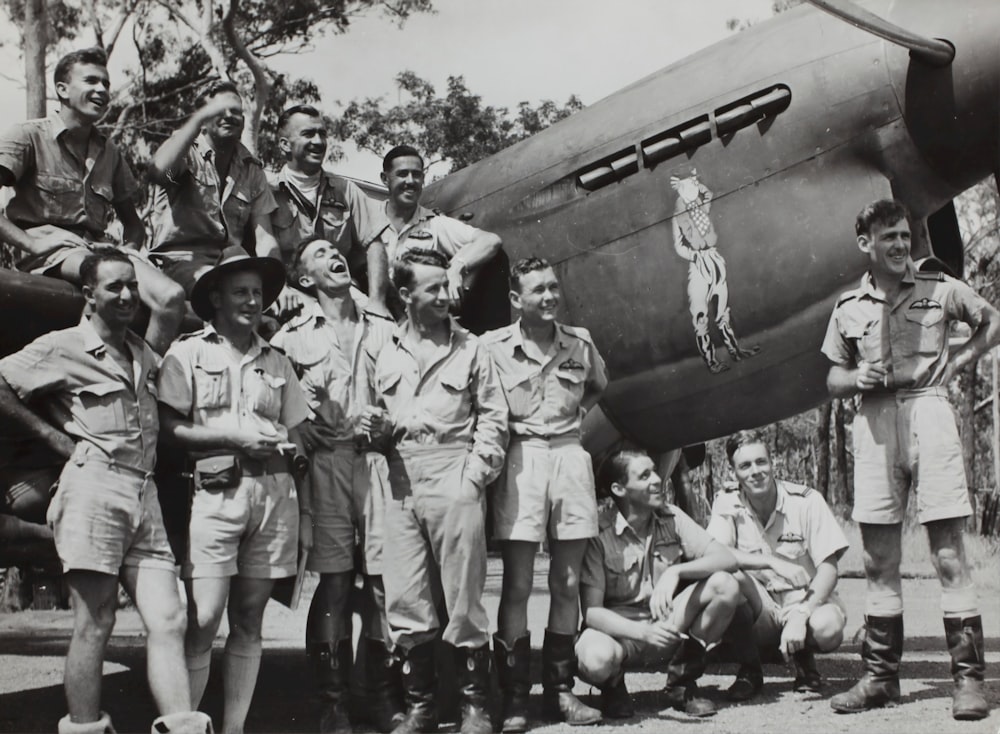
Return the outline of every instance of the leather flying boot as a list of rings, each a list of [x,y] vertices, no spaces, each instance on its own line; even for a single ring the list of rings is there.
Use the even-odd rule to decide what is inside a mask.
[[[543,667],[542,674],[544,690],[543,702],[547,717],[575,726],[597,724],[601,719],[601,712],[584,704],[572,693],[576,664],[574,635],[557,633],[546,629],[543,646]]]
[[[405,713],[403,689],[401,675],[402,660],[389,651],[383,641],[365,638],[369,699],[368,714],[371,722],[380,733],[389,734],[403,721]]]
[[[955,684],[953,696],[952,713],[954,720],[978,720],[989,716],[989,707],[985,699],[983,688],[985,669],[983,628],[981,617],[977,615],[969,618],[945,618],[944,622],[947,646],[951,657],[951,671]]]
[[[491,655],[488,643],[479,648],[453,647],[460,698],[461,723],[460,734],[492,734],[493,728],[489,715],[488,694],[491,666]]]
[[[352,729],[347,712],[347,701],[349,694],[349,679],[353,658],[350,638],[335,643],[323,642],[309,644],[309,653],[314,663],[320,702],[320,715],[319,728],[320,734],[350,734]]]
[[[435,664],[435,644],[432,640],[402,651],[402,678],[406,708],[404,719],[393,729],[393,734],[414,734],[418,732],[435,732],[438,726],[438,716],[435,700],[436,679]]]
[[[527,714],[530,689],[530,636],[526,634],[516,639],[509,649],[498,635],[494,635],[493,640],[494,657],[503,698],[502,717],[502,731],[508,734],[527,731]]]
[[[698,695],[697,679],[704,673],[706,665],[705,661],[706,651],[703,645],[696,639],[690,637],[685,640],[674,655],[669,664],[666,684],[664,690],[669,707],[695,717],[707,717],[718,713],[715,705],[707,699]]]
[[[161,716],[154,720],[151,730],[151,734],[214,734],[211,719],[207,714],[195,711],[175,713]]]
[[[865,674],[852,688],[831,698],[831,707],[838,713],[855,713],[879,707],[896,705],[900,701],[899,671],[903,642],[903,617],[885,617],[865,616],[866,630],[861,652]]]
[[[625,684],[625,676],[623,671],[601,686],[601,710],[604,717],[611,719],[624,719],[631,718],[635,713],[634,704]]]
[[[802,649],[792,655],[791,660],[794,671],[793,691],[797,692],[820,693],[822,686],[822,680],[816,664],[815,656],[812,650]]]

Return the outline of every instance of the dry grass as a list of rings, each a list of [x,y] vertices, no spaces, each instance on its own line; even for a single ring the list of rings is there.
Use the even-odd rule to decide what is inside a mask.
[[[967,557],[972,568],[973,578],[979,588],[1000,589],[1000,540],[967,533],[964,542]],[[936,574],[931,563],[926,533],[920,525],[914,525],[904,528],[902,540],[902,559],[901,568],[904,578],[934,578]],[[842,521],[850,546],[839,563],[840,576],[864,577],[861,537],[859,527],[854,522]]]

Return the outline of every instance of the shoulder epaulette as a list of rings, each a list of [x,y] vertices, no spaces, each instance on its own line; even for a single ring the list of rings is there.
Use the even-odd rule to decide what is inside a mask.
[[[599,531],[603,531],[614,526],[618,511],[616,504],[610,497],[606,497],[598,501],[598,519]]]
[[[512,325],[508,325],[483,333],[479,338],[484,343],[495,343],[507,340],[512,336],[513,332]]]
[[[272,344],[267,344],[262,347],[262,349],[269,349],[274,351],[282,355],[287,357],[286,352],[280,347],[276,346]]]
[[[589,330],[584,327],[574,326],[563,324],[559,324],[560,327],[564,333],[568,334],[588,343],[593,344],[593,340],[589,331]]]
[[[856,291],[848,291],[841,295],[836,302],[836,306],[838,307],[847,302],[855,299],[859,296]]]
[[[782,481],[782,486],[786,492],[793,495],[804,496],[812,491],[810,487],[792,482]]]
[[[945,281],[946,275],[941,272],[916,272],[914,276],[916,280],[929,281],[936,281],[941,282]]]

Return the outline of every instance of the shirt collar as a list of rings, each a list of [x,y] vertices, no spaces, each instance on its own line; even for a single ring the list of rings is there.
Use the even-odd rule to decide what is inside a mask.
[[[69,130],[60,114],[57,112],[52,114],[47,118],[49,121],[51,136],[53,140],[58,140],[61,135]],[[96,138],[102,142],[106,141],[106,136],[99,130],[97,126],[92,126],[91,129],[89,139]]]
[[[272,347],[255,332],[253,332],[250,350],[244,356],[245,359],[253,359],[261,353],[269,352]],[[210,342],[220,344],[226,340],[218,333],[212,322],[206,322],[202,335],[202,338]]]
[[[404,340],[409,324],[409,317],[398,324],[395,328],[392,335],[392,339],[395,344],[405,349]],[[454,317],[448,317],[449,333],[449,350],[453,347],[458,330],[461,328]]]
[[[512,354],[519,348],[524,352],[524,340],[523,333],[520,327],[520,318],[511,325],[511,336],[508,343]],[[559,322],[555,322],[555,339],[554,343],[558,349],[562,349],[567,346],[564,339],[565,333],[563,325]]]
[[[195,140],[193,146],[201,158],[205,160],[214,160],[215,156],[215,150],[208,137],[207,133],[201,133]],[[233,160],[241,162],[254,159],[254,155],[240,142],[237,142]]]
[[[879,295],[871,271],[868,271],[862,276],[859,287],[860,295],[879,300],[884,300]],[[915,282],[915,268],[912,260],[908,260],[906,269],[902,277],[901,282],[907,285],[913,285]]]
[[[418,204],[412,217],[405,223],[400,231],[407,230],[426,220],[430,219],[436,216],[433,211]],[[389,217],[388,210],[389,200],[387,199],[383,204],[383,213],[385,214],[386,226],[391,226],[391,221]]]
[[[288,326],[298,329],[306,325],[311,321],[315,321],[318,326],[326,322],[326,318],[318,299],[307,297],[303,302],[303,311],[289,322]],[[359,321],[367,321],[370,317],[366,309],[369,303],[369,298],[361,291],[351,285],[350,294],[355,306]]]

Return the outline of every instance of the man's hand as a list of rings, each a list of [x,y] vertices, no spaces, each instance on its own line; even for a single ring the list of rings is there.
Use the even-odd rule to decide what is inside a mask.
[[[233,108],[228,95],[222,94],[218,94],[208,100],[204,106],[195,112],[202,122],[206,122],[212,119],[228,112],[232,108],[238,116],[242,116],[242,108]]]
[[[447,270],[448,286],[448,291],[449,297],[453,304],[460,304],[464,295],[464,282],[463,267],[459,261],[457,268],[454,260],[452,264]]]
[[[54,450],[57,455],[67,460],[71,458],[75,448],[76,444],[73,439],[66,434],[54,429],[48,442],[49,446]]]
[[[279,317],[286,317],[287,314],[303,307],[305,302],[300,292],[293,288],[286,285],[279,294],[274,306]]]
[[[311,514],[300,514],[299,529],[299,547],[300,553],[308,552],[313,546],[313,520]]]
[[[668,568],[662,575],[654,588],[650,601],[650,610],[654,620],[665,621],[669,618],[673,598],[680,580],[676,572],[672,568]]]
[[[680,642],[683,638],[681,634],[673,625],[668,622],[662,621],[656,622],[646,622],[640,623],[644,626],[643,641],[645,643],[661,649],[671,647]]]
[[[802,607],[798,607],[791,612],[785,623],[779,644],[779,648],[786,658],[805,648],[805,644],[809,614]]]
[[[231,442],[236,446],[239,451],[251,458],[265,460],[278,453],[279,438],[275,436],[269,436],[256,431],[235,431],[231,438]]]
[[[359,418],[358,423],[359,429],[370,438],[381,436],[388,432],[389,427],[387,417],[387,411],[383,408],[375,406],[367,406]]]
[[[863,361],[858,364],[855,383],[858,390],[863,391],[869,391],[882,387],[888,387],[887,382],[888,371],[880,364]]]
[[[319,448],[332,448],[337,438],[336,431],[325,423],[314,421],[306,421],[298,425],[299,434],[304,447],[307,451],[311,452]]]
[[[812,580],[807,572],[802,566],[776,557],[771,560],[771,569],[789,583],[792,587],[797,589],[808,587]]]

